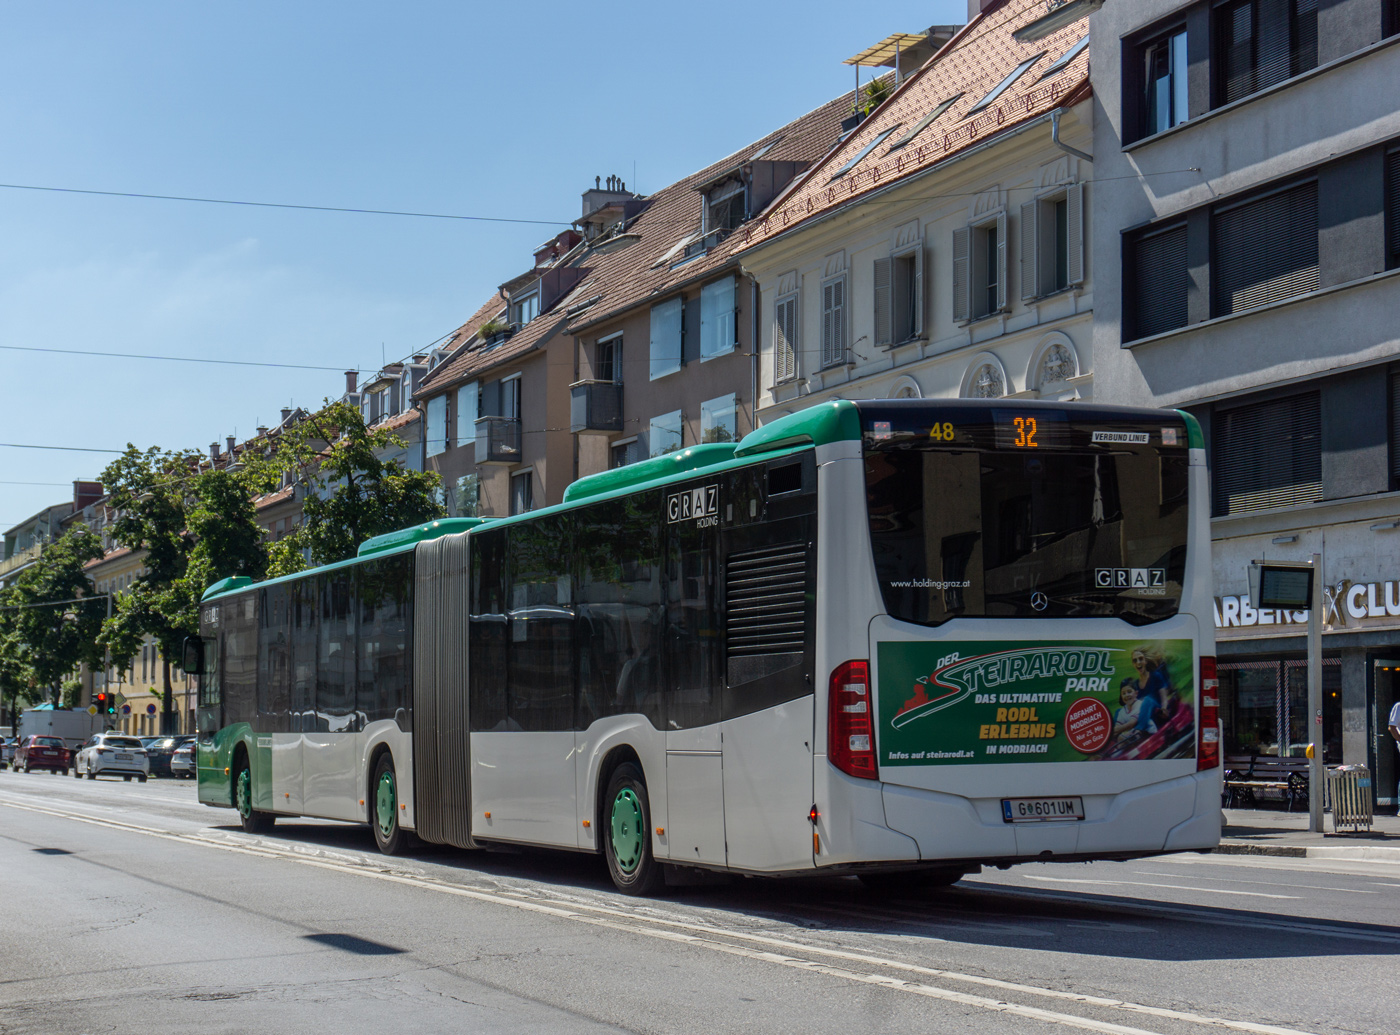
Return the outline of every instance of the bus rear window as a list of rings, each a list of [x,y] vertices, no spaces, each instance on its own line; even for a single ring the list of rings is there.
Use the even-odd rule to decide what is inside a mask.
[[[991,410],[980,426],[961,413],[932,436],[926,428],[898,428],[898,421],[867,424],[864,461],[871,541],[885,606],[893,618],[932,625],[957,617],[1118,617],[1140,625],[1176,614],[1184,575],[1188,519],[1187,492],[1188,464],[1184,426],[1149,429],[1140,426],[1087,430],[1060,417],[1034,412],[1040,438],[1035,446],[1016,445],[1014,414]]]

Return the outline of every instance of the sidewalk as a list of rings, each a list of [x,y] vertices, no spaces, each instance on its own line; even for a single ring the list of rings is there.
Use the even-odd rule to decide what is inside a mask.
[[[1267,810],[1225,809],[1221,844],[1216,851],[1223,854],[1247,854],[1340,860],[1400,863],[1400,816],[1375,815],[1370,831],[1334,833],[1331,814],[1324,814],[1325,833],[1309,832],[1307,812]]]

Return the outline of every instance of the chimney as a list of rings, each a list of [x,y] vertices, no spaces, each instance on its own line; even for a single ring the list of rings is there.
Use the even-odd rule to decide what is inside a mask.
[[[281,408],[281,423],[285,424],[289,418],[292,412],[292,408]]]
[[[217,441],[210,443],[209,452],[211,463],[217,463],[219,455],[219,446]]]
[[[970,21],[979,16],[986,9],[994,4],[998,0],[968,0],[968,20]]]
[[[227,452],[229,459],[232,460],[234,456],[236,447],[236,439],[234,435],[226,436]]]
[[[269,429],[265,426],[257,426],[257,432],[259,437],[266,437]]]
[[[346,394],[354,394],[357,390],[357,382],[358,372],[353,370],[345,371],[346,383]]]

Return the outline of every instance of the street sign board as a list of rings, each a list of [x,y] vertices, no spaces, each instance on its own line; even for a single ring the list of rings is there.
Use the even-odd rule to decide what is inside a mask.
[[[1312,604],[1314,570],[1311,565],[1256,561],[1249,566],[1250,602],[1256,608],[1279,608],[1289,610],[1309,610]]]

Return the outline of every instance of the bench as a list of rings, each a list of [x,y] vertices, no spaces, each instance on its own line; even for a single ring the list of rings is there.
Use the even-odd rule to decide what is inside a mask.
[[[1295,803],[1307,810],[1309,799],[1309,780],[1310,760],[1304,757],[1249,756],[1226,756],[1224,768],[1224,807],[1235,808],[1242,798],[1251,803],[1255,802],[1258,795],[1275,795],[1288,802],[1288,812],[1292,811]]]

